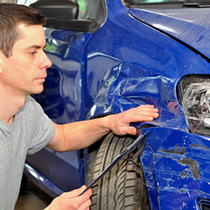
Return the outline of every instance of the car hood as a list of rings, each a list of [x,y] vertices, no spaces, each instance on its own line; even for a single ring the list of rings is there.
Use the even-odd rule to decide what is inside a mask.
[[[210,51],[209,47],[210,43],[210,8],[182,8],[180,9],[151,9],[147,10],[137,9],[130,9],[130,15],[143,22],[154,28],[159,30],[171,36],[176,39],[180,42],[193,50],[197,53],[202,54],[210,59]]]

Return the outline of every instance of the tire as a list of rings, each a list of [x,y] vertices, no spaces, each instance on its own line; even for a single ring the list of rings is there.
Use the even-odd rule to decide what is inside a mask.
[[[143,172],[139,159],[139,155],[135,156],[136,151],[132,151],[128,156],[121,160],[102,178],[92,187],[93,194],[92,195],[92,201],[91,210],[150,210],[148,199],[145,183]],[[135,140],[133,137],[129,136],[120,137],[111,133],[106,136],[101,145],[98,151],[93,168],[92,175],[92,179],[95,179],[109,164]],[[125,159],[126,158],[132,158],[136,158],[132,162]]]

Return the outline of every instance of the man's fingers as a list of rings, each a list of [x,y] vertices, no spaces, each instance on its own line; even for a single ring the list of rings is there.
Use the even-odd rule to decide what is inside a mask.
[[[152,121],[153,119],[158,117],[159,116],[158,111],[158,110],[156,107],[155,109],[153,105],[142,105],[136,108],[131,109],[126,113],[124,113],[128,116],[126,117],[129,122],[135,122],[148,121]]]
[[[80,196],[79,195],[79,199],[81,199],[79,208],[77,209],[80,210],[89,209],[89,208],[91,204],[90,196],[92,195],[92,191],[93,190],[89,189],[85,192]],[[82,188],[80,193],[82,193],[86,188],[86,186]]]
[[[137,129],[135,127],[129,126],[126,133],[132,135],[136,135],[137,133]]]
[[[77,210],[84,209],[88,209],[91,204],[90,197],[92,195],[92,191],[93,190],[89,189],[80,196],[79,196],[86,188],[86,186],[82,186],[81,188],[65,193],[66,198],[69,200],[69,207],[71,207],[73,209],[79,209]]]
[[[84,210],[89,209],[89,208],[91,205],[91,200],[89,199],[82,204],[81,205],[78,209],[79,210]]]
[[[133,122],[151,121],[158,117],[159,116],[157,108],[154,108],[154,105],[142,105],[135,108],[132,108],[124,112],[120,113],[116,115],[112,115],[109,117],[110,121],[110,123],[109,124],[111,129],[115,134],[120,135],[125,135],[127,134],[136,135],[137,131],[136,128],[131,126],[130,124]]]

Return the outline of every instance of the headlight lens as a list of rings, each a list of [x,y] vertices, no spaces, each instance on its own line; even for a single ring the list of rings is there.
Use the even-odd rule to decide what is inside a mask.
[[[195,133],[210,136],[210,75],[192,75],[188,76],[185,76],[179,83],[177,87],[177,93],[179,101],[182,105],[189,129],[192,133]]]

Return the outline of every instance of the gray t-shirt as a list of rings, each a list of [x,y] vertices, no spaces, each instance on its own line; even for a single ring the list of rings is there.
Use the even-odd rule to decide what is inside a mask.
[[[10,126],[4,122],[0,120],[0,210],[13,210],[18,197],[25,160],[27,154],[32,154],[40,150],[48,144],[53,137],[55,133],[55,128],[52,122],[44,113],[41,107],[32,97],[28,96],[24,105],[15,117],[13,122]]]

